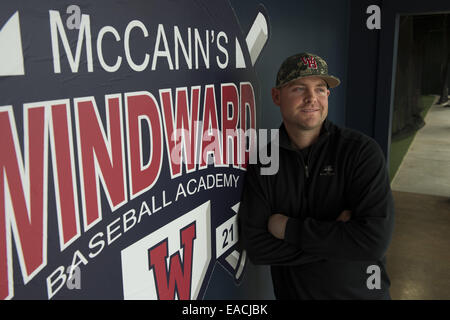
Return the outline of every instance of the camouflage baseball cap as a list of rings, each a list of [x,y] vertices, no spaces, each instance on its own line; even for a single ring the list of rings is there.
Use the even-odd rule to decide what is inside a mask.
[[[325,80],[330,88],[334,88],[340,84],[340,80],[338,78],[328,74],[328,67],[326,62],[319,56],[309,53],[300,53],[289,57],[283,62],[278,72],[276,82],[276,88],[280,88],[289,82],[303,77],[312,76],[317,76]]]

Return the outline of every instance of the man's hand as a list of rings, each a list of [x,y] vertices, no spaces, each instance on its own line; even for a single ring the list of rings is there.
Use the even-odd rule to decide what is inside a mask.
[[[287,222],[289,218],[286,216],[282,214],[274,214],[269,218],[268,225],[268,229],[271,234],[275,237],[279,239],[283,240],[285,236],[285,231]]]
[[[338,217],[336,220],[336,221],[347,222],[349,219],[350,221],[351,215],[351,211],[349,210],[344,210]]]

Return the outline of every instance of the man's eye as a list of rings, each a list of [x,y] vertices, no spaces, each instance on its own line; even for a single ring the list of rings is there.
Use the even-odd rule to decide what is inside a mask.
[[[305,88],[303,87],[295,87],[294,90],[296,91],[300,91],[301,92],[305,90]]]

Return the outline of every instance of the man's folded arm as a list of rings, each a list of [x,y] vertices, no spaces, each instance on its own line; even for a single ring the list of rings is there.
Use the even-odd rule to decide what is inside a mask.
[[[285,241],[308,253],[329,259],[356,260],[381,260],[384,256],[391,239],[394,222],[394,205],[384,158],[381,150],[375,142],[372,140],[363,146],[355,165],[348,190],[348,197],[350,202],[351,218],[348,222],[334,221],[322,221],[311,218],[301,219],[289,218],[286,225],[285,236]]]
[[[285,241],[277,239],[268,232],[267,224],[268,220],[272,213],[267,188],[262,185],[265,183],[259,174],[259,167],[254,165],[248,165],[239,211],[239,236],[242,247],[246,250],[251,262],[257,265],[297,265],[320,260],[317,256],[308,254],[294,245]]]

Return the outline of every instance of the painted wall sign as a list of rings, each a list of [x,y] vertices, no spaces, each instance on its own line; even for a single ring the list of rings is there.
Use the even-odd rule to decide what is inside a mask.
[[[256,143],[249,133],[257,127],[259,92],[254,66],[269,37],[268,17],[261,6],[249,31],[243,32],[228,1],[70,1],[42,0],[37,2],[23,1],[1,1],[0,9],[0,297],[4,299],[201,299],[208,287],[213,269],[218,265],[230,272],[230,279],[240,283],[247,258],[238,247],[237,213],[249,149]]]

